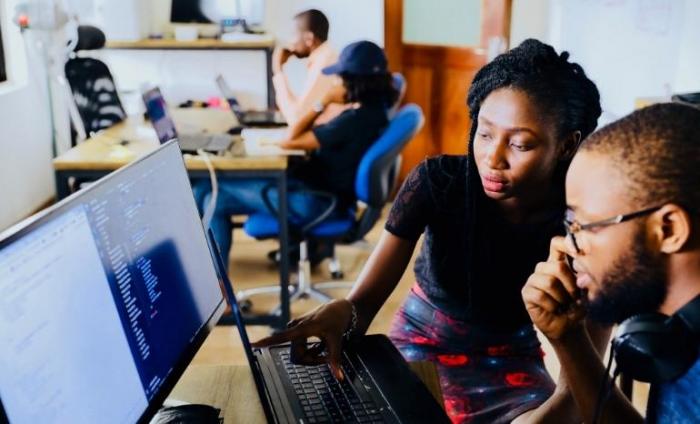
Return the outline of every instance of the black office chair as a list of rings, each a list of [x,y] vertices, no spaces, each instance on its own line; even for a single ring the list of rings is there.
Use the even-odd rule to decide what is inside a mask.
[[[126,114],[118,95],[113,77],[108,68],[102,61],[89,57],[79,57],[80,51],[96,50],[102,48],[105,44],[105,34],[97,27],[80,25],[78,29],[78,42],[64,68],[66,78],[70,87],[73,99],[81,122],[73,122],[77,132],[88,137],[125,119]]]

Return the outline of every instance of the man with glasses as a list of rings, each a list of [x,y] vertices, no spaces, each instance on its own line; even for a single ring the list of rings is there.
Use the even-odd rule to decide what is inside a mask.
[[[681,309],[696,304],[700,293],[700,217],[693,211],[700,211],[700,109],[671,103],[652,106],[638,111],[598,131],[585,140],[569,168],[566,183],[567,214],[564,224],[568,236],[553,238],[548,260],[538,265],[522,290],[523,298],[532,321],[550,341],[561,364],[568,386],[586,423],[600,418],[600,422],[632,423],[644,420],[619,390],[613,389],[599,400],[602,385],[607,381],[607,372],[591,341],[584,324],[585,318],[611,326],[639,314],[658,313],[673,316]],[[653,384],[646,414],[646,421],[671,423],[700,422],[700,361],[698,357],[700,334],[691,332],[690,351],[694,358],[680,377]],[[531,416],[547,420],[547,411],[537,411]]]

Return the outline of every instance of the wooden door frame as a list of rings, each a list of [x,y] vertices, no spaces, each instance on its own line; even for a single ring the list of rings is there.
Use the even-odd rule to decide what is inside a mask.
[[[384,0],[384,47],[389,63],[390,69],[400,72],[404,61],[404,51],[408,50],[409,57],[414,56],[416,51],[426,50],[436,54],[445,55],[448,48],[444,46],[402,43],[403,27],[403,0]],[[463,50],[464,54],[472,55],[474,54],[485,55],[488,44],[490,38],[496,36],[504,36],[507,48],[510,37],[510,31],[512,4],[512,0],[481,0],[482,23],[479,46],[458,48],[459,47],[449,47],[449,51]],[[458,62],[463,55],[453,55]]]
[[[479,46],[450,46],[403,43],[403,0],[384,0],[384,36],[385,50],[391,70],[404,73],[408,81],[406,100],[417,102],[423,108],[426,119],[426,124],[413,141],[404,149],[405,161],[400,174],[401,178],[420,160],[425,157],[443,153],[458,154],[464,151],[462,145],[455,150],[455,137],[444,132],[454,130],[444,123],[451,118],[450,111],[454,111],[454,97],[447,98],[445,88],[454,77],[454,71],[470,75],[487,63],[487,53],[489,41],[492,37],[503,37],[507,47],[510,31],[510,23],[512,0],[481,0],[481,26]],[[414,69],[432,69],[429,78],[418,83],[428,86],[416,86],[416,81],[410,78]],[[432,94],[427,97],[423,95],[426,91]]]

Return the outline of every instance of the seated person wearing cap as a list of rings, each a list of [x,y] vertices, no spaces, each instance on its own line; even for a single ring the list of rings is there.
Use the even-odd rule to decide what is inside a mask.
[[[349,45],[343,49],[337,63],[322,70],[326,75],[337,74],[341,77],[343,84],[328,92],[318,104],[289,129],[288,137],[279,143],[282,148],[307,150],[310,154],[310,159],[289,170],[289,186],[288,201],[290,220],[298,225],[309,222],[318,217],[330,204],[329,199],[316,196],[308,190],[318,190],[333,193],[338,199],[336,210],[342,211],[353,206],[356,199],[354,187],[355,176],[362,157],[374,141],[378,139],[388,122],[387,109],[395,100],[398,94],[393,87],[384,52],[380,47],[370,41],[361,41]],[[229,253],[232,240],[231,215],[269,212],[262,197],[265,187],[274,185],[274,181],[264,178],[221,180],[215,210],[210,224],[222,252]],[[314,121],[330,103],[344,103],[352,106],[326,124],[313,127]],[[212,190],[208,182],[200,182],[195,187],[196,196],[203,196],[205,209],[211,200],[211,194],[201,195],[205,191]],[[271,189],[268,196],[274,206],[278,204],[277,190]]]
[[[582,324],[583,317],[608,324],[621,323],[613,343],[617,369],[632,378],[652,383],[645,421],[662,423],[697,423],[700,418],[700,208],[700,110],[684,105],[668,103],[645,108],[605,127],[584,140],[568,171],[566,182],[567,218],[565,224],[569,236],[552,239],[549,261],[539,264],[522,291],[527,310],[534,323],[550,341],[557,355],[571,393],[585,422],[634,423],[644,420],[622,393],[613,385]],[[562,422],[566,419],[543,407],[531,412],[529,422]]]

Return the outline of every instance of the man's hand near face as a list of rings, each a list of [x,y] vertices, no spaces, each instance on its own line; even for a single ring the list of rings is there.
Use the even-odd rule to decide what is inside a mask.
[[[279,46],[274,49],[273,53],[272,62],[273,73],[277,74],[282,72],[283,65],[289,60],[289,58],[295,55],[293,50],[288,46]]]
[[[597,405],[598,393],[602,384],[607,381],[606,371],[601,360],[602,353],[610,333],[610,328],[585,323],[585,312],[582,300],[582,294],[576,284],[576,278],[567,261],[567,254],[574,255],[573,246],[568,246],[564,237],[554,237],[551,243],[550,254],[546,262],[539,263],[522,290],[522,294],[526,309],[536,327],[547,337],[553,347],[561,366],[560,381],[554,396],[538,408],[517,422],[562,422],[565,416],[567,420],[592,422]],[[603,410],[600,422],[606,423],[627,422],[632,423],[641,422],[641,417],[616,387],[610,395]],[[577,416],[568,408],[564,407],[569,396],[573,397],[576,407]],[[557,404],[557,396],[562,400]]]
[[[566,260],[567,253],[565,239],[561,237],[554,237],[551,242],[549,259],[545,262],[539,263],[523,288],[521,293],[528,313],[535,326],[551,341],[556,341],[572,331],[582,328],[585,316],[585,312],[582,306],[580,291],[576,285],[576,279]]]

